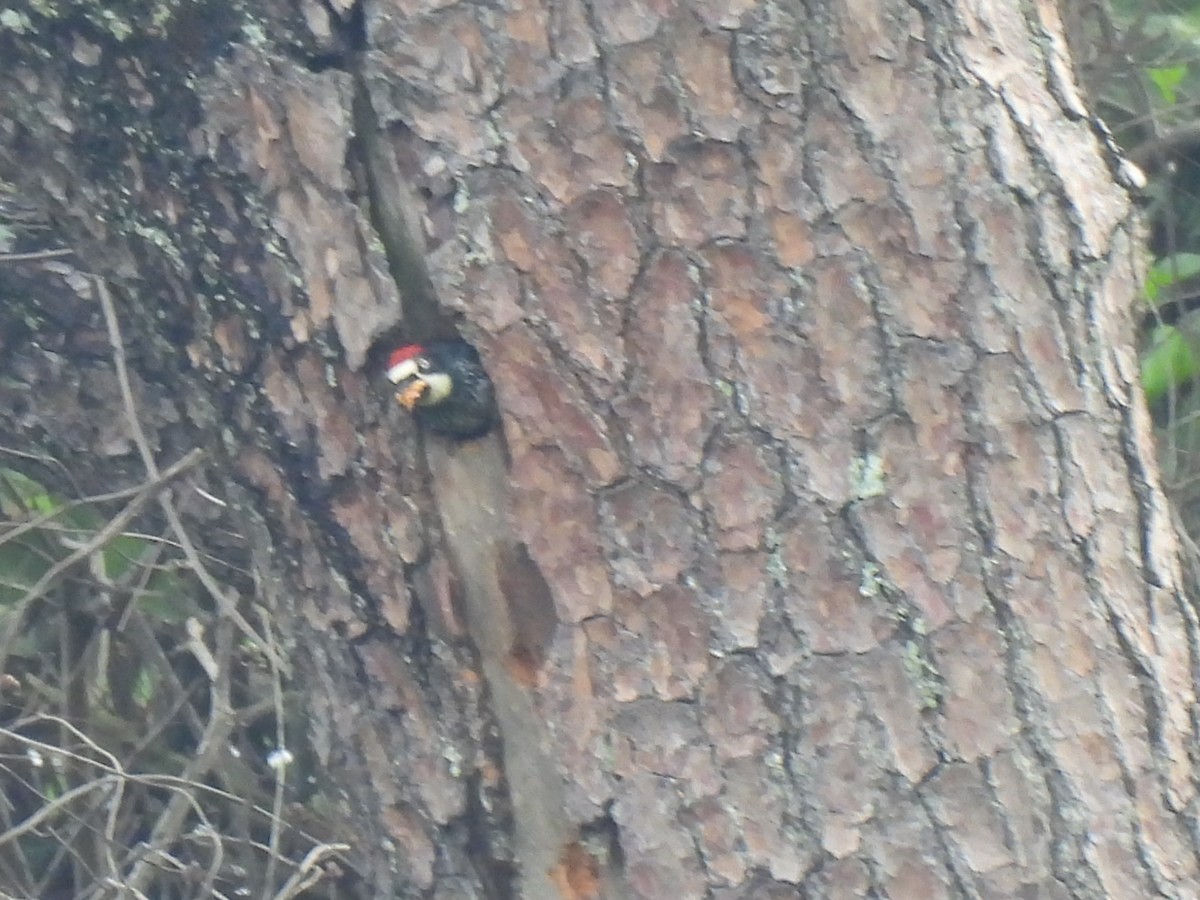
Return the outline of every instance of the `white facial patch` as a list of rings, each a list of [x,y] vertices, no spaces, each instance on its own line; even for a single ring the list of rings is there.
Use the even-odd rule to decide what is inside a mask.
[[[415,377],[418,373],[418,364],[416,358],[411,358],[401,362],[387,370],[387,378],[394,384],[398,384],[410,378]]]

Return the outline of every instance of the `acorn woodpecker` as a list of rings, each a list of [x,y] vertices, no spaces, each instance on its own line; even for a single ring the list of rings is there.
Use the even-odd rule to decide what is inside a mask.
[[[388,359],[387,377],[397,388],[396,398],[425,429],[456,440],[467,440],[482,437],[498,423],[493,383],[483,367],[479,354],[472,346],[461,340],[438,340],[403,346],[395,350]]]

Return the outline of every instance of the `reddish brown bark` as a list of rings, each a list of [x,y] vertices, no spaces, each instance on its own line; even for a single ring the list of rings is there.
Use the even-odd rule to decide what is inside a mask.
[[[503,7],[400,0],[364,4],[339,24],[325,7],[306,6],[304,21],[265,16],[266,45],[230,35],[218,59],[197,50],[191,79],[145,79],[124,46],[105,47],[97,81],[131,85],[151,111],[190,110],[135,150],[107,122],[79,120],[71,99],[98,116],[99,97],[30,52],[4,79],[2,173],[40,184],[75,224],[82,255],[124,284],[146,335],[158,327],[132,286],[158,283],[169,316],[190,319],[190,370],[171,399],[191,434],[220,426],[226,473],[260,535],[262,565],[309,688],[316,747],[347,795],[357,863],[378,896],[721,897],[1185,896],[1197,889],[1193,728],[1196,618],[1183,594],[1173,533],[1155,474],[1126,311],[1136,291],[1138,234],[1106,151],[1077,97],[1051,5],[855,3],[512,2]],[[500,394],[505,436],[458,449],[416,437],[367,364],[371,347],[393,328],[420,338],[453,322],[483,351]],[[93,145],[54,133],[55,120],[80,121],[112,145],[103,173],[90,175]],[[142,229],[121,228],[110,213],[127,185]],[[148,378],[171,364],[157,343],[143,362]],[[43,40],[60,49],[79,37],[61,25]]]

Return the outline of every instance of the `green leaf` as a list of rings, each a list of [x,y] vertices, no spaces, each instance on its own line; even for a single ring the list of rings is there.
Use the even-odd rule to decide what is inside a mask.
[[[1169,105],[1173,106],[1178,103],[1178,88],[1188,73],[1188,67],[1183,65],[1164,67],[1150,67],[1146,69],[1147,76],[1157,88],[1164,101]]]
[[[14,510],[9,508],[10,504],[5,502],[2,506],[4,514],[15,519],[23,512],[32,512],[39,514],[51,512],[60,507],[61,503],[57,499],[50,496],[43,485],[13,469],[0,468],[0,476],[4,481],[11,496],[24,506],[23,510]]]
[[[145,667],[141,667],[138,672],[132,688],[132,698],[140,708],[145,709],[149,704],[154,695],[156,685],[153,677],[149,669]]]
[[[118,580],[143,559],[151,545],[146,539],[123,534],[116,536],[105,545],[103,551],[104,571],[109,579]]]
[[[1191,341],[1178,329],[1173,326],[1159,326],[1155,331],[1152,345],[1145,354],[1142,361],[1142,384],[1147,400],[1153,402],[1161,397],[1168,391],[1195,377],[1200,371],[1200,359]]]
[[[1200,254],[1183,252],[1174,254],[1155,261],[1151,266],[1148,273],[1145,291],[1147,299],[1157,303],[1161,290],[1173,284],[1200,274]]]
[[[145,590],[138,593],[137,601],[142,612],[157,622],[175,625],[183,625],[189,616],[196,614],[196,609],[187,585],[176,573],[160,569],[151,576]]]
[[[35,583],[39,581],[57,560],[56,549],[35,532],[24,535],[20,538],[0,543],[0,609],[19,601]]]

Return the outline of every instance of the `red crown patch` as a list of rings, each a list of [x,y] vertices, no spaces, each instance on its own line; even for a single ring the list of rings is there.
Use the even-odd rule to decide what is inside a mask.
[[[391,369],[398,365],[423,353],[424,349],[421,345],[415,344],[411,344],[399,348],[393,352],[389,358],[387,368]]]

